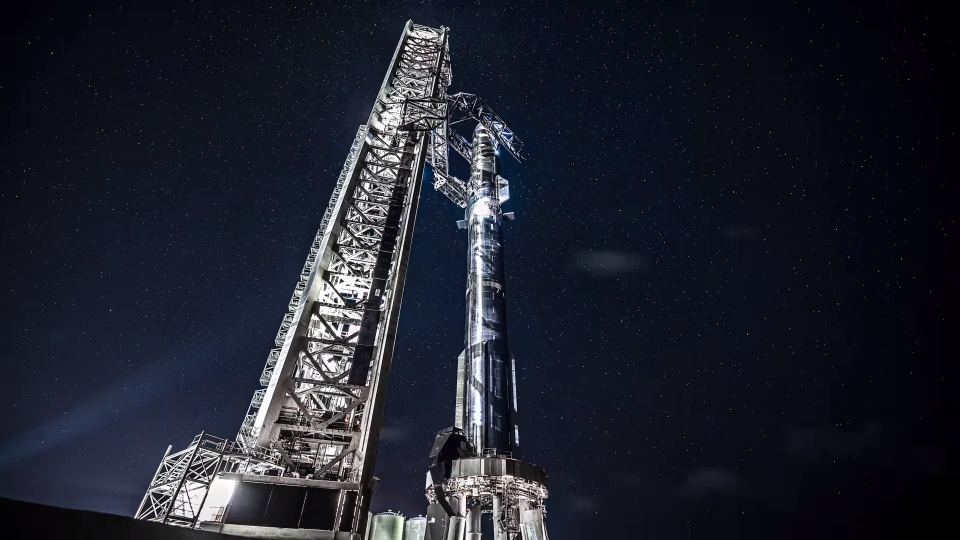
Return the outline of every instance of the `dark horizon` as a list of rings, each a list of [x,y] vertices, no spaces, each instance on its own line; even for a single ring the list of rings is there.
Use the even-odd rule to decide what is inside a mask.
[[[946,260],[953,243],[955,186],[945,171],[945,152],[957,142],[952,120],[956,50],[941,13],[920,3],[799,2],[785,7],[749,2],[458,3],[437,1],[377,6],[202,1],[169,3],[37,2],[21,5],[5,23],[3,184],[3,363],[10,379],[0,402],[9,419],[0,446],[0,497],[131,516],[169,443],[177,450],[202,430],[227,439],[236,434],[357,126],[365,122],[405,22],[450,27],[452,89],[481,95],[526,143],[526,162],[500,159],[517,219],[504,228],[510,350],[516,358],[521,442],[524,458],[546,469],[549,478],[548,529],[553,540],[634,535],[638,538],[896,537],[900,530],[934,531],[945,510],[947,456],[954,443],[942,430],[957,402],[945,389]],[[370,510],[423,514],[427,457],[435,433],[453,423],[457,355],[462,351],[466,236],[456,226],[463,213],[429,186],[429,171],[421,196],[376,471],[382,483]],[[467,166],[458,158],[450,161],[461,179]]]

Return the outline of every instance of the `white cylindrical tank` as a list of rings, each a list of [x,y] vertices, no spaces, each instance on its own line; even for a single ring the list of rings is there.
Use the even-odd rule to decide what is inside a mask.
[[[407,520],[404,526],[403,540],[424,540],[426,529],[426,518],[422,516],[418,516]]]
[[[367,540],[403,540],[404,536],[404,525],[405,517],[397,513],[388,511],[371,516],[367,533]]]

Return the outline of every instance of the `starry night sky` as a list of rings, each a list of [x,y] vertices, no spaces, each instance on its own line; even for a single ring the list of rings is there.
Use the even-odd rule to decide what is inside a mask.
[[[505,234],[511,344],[518,366],[520,437],[525,457],[547,469],[551,485],[548,524],[553,539],[612,538],[878,537],[902,526],[920,530],[938,515],[936,492],[944,487],[948,442],[942,428],[957,399],[945,392],[945,258],[955,223],[946,210],[957,194],[943,166],[946,149],[958,142],[944,115],[956,47],[938,13],[916,2],[591,2],[417,2],[374,7],[364,2],[30,2],[5,23],[0,259],[5,418],[0,449],[0,496],[132,515],[168,444],[180,449],[200,430],[231,438],[239,426],[350,143],[368,114],[405,22],[451,27],[452,88],[482,96],[527,143],[528,162],[501,161],[517,217]],[[371,507],[422,514],[426,458],[436,430],[452,425],[456,358],[462,348],[465,235],[455,227],[462,212],[427,185],[422,193],[377,467],[383,484]],[[454,174],[466,177],[466,163],[454,156]]]

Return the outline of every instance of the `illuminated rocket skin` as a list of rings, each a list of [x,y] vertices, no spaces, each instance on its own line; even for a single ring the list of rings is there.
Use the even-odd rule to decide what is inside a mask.
[[[481,453],[486,449],[496,448],[498,454],[511,453],[514,457],[518,456],[514,364],[508,345],[508,338],[502,243],[503,214],[500,204],[495,140],[487,129],[479,125],[474,133],[470,180],[467,184],[467,206],[465,212],[465,223],[468,235],[468,266],[466,296],[466,318],[464,359],[459,375],[458,387],[464,390],[461,424],[476,452]]]

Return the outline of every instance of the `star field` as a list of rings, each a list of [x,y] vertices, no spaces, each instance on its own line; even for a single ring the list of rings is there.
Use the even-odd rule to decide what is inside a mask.
[[[200,430],[231,438],[238,429],[354,133],[367,116],[405,22],[451,27],[452,90],[477,94],[490,104],[526,143],[527,162],[501,156],[501,174],[512,182],[505,252],[511,350],[516,357],[522,454],[549,474],[548,526],[552,538],[671,538],[878,537],[923,520],[943,486],[947,446],[940,428],[956,400],[942,391],[945,257],[954,221],[944,205],[955,193],[942,165],[946,146],[957,139],[945,116],[947,75],[956,47],[933,10],[919,4],[799,2],[781,6],[727,2],[421,2],[374,4],[194,1],[156,4],[92,2],[30,5],[11,26],[11,53],[4,84],[2,285],[6,425],[0,449],[0,496],[131,515],[168,444],[181,448]],[[383,482],[371,508],[422,514],[426,458],[435,433],[453,422],[456,358],[463,347],[465,237],[455,224],[463,212],[425,184],[420,202],[376,472]],[[453,174],[465,178],[468,165],[452,155]]]

